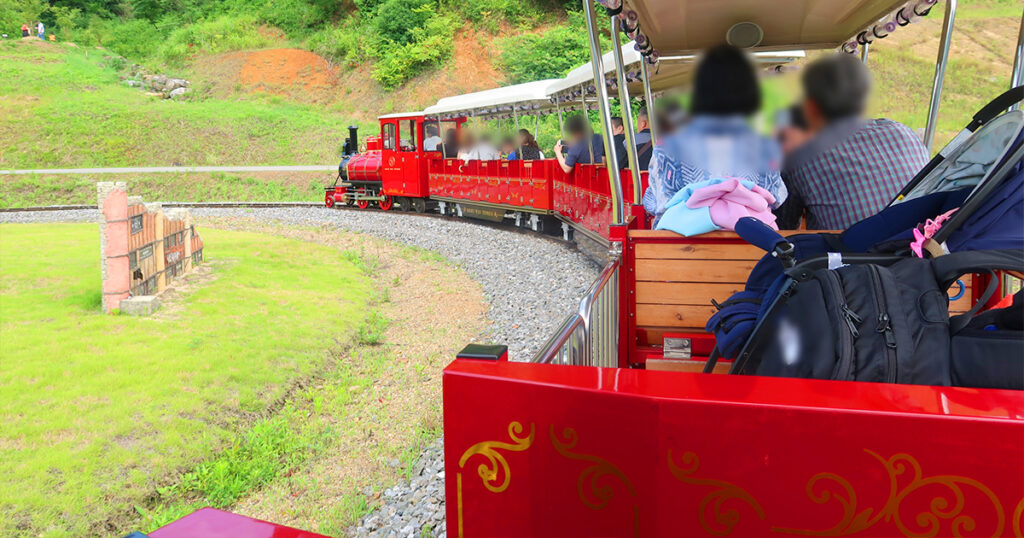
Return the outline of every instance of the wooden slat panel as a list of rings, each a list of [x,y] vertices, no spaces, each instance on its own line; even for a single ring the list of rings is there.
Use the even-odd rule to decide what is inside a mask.
[[[738,235],[734,232],[730,231],[717,231],[699,235],[691,238],[666,230],[632,230],[628,232],[629,238],[640,239],[676,239],[681,241],[685,241],[693,239],[738,239]],[[840,233],[842,231],[826,230],[781,230],[780,234],[787,237],[793,235],[811,233],[831,234]]]
[[[663,359],[647,359],[645,362],[645,369],[655,371],[675,371],[693,373],[702,373],[705,366],[705,361],[697,360]],[[720,361],[715,365],[712,373],[717,374],[728,374],[732,366],[731,362]]]
[[[638,326],[649,326],[672,327],[694,329],[694,332],[702,332],[707,321],[716,309],[711,305],[704,306],[684,305],[663,305],[637,304],[636,309],[636,322]]]
[[[686,259],[713,260],[759,260],[765,255],[764,251],[751,245],[741,244],[676,243],[638,243],[635,248],[635,255],[637,259]]]
[[[711,299],[722,302],[735,293],[743,290],[744,285],[739,283],[677,283],[655,282],[638,282],[636,286],[636,303],[661,304],[697,305],[709,305]]]
[[[756,262],[752,260],[744,261],[729,260],[725,261],[708,260],[692,261],[668,260],[645,260],[636,264],[636,281],[735,283],[745,283],[752,269]]]

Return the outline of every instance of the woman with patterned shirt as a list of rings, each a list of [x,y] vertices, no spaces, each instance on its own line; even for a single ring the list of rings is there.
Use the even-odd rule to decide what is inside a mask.
[[[761,107],[761,94],[756,74],[746,54],[736,47],[723,45],[707,50],[697,67],[690,110],[692,119],[673,133],[662,138],[654,149],[649,168],[649,187],[643,198],[645,209],[658,219],[665,211],[666,205],[678,191],[689,185],[716,179],[734,178],[748,181],[768,191],[775,199],[775,207],[786,199],[787,191],[779,172],[781,152],[776,141],[758,134],[750,127],[748,120]]]

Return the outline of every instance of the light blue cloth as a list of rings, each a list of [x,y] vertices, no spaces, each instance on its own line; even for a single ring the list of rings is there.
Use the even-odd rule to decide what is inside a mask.
[[[667,202],[665,210],[654,226],[655,230],[668,230],[689,237],[723,229],[713,222],[710,212],[710,206],[691,208],[687,207],[686,203],[694,192],[702,188],[724,182],[731,178],[715,178],[688,184],[673,195],[671,199]],[[749,189],[753,188],[755,183],[748,180],[741,179],[740,184]]]
[[[647,211],[658,219],[666,210],[671,199],[686,186],[715,178],[736,178],[749,181],[765,189],[775,197],[774,207],[778,207],[789,195],[780,174],[781,152],[777,142],[754,132],[743,117],[699,115],[677,131],[661,139],[654,149],[650,165],[649,186],[642,200]]]

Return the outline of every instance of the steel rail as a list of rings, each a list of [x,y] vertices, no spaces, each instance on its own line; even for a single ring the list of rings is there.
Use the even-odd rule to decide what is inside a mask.
[[[601,273],[581,299],[577,311],[565,319],[555,332],[535,355],[531,362],[546,364],[561,364],[612,367],[617,366],[618,350],[618,276],[621,261],[614,259],[607,263]]]

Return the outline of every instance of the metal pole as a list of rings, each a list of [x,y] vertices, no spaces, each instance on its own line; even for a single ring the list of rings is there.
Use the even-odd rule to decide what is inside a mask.
[[[560,98],[556,96],[556,111],[558,116],[559,126],[559,140],[564,136],[564,125],[562,112],[560,108],[559,102]]]
[[[581,94],[582,110],[587,129],[587,135],[589,135],[590,127],[589,113],[588,113],[585,96],[586,92],[585,86],[581,84],[580,88]],[[592,139],[587,140],[587,142],[590,158],[590,163],[595,164],[595,157],[593,152]]]
[[[1011,88],[1024,85],[1024,12],[1022,15],[1012,73],[1011,78]],[[1020,105],[1018,102],[1011,108],[1019,109]]]
[[[657,123],[656,118],[653,95],[650,84],[650,79],[648,65],[646,59],[642,57],[641,62],[641,76],[643,84],[645,104],[647,110],[648,120],[651,137],[651,143],[655,144],[658,139]]]
[[[610,142],[612,130],[610,109],[604,75],[603,62],[593,5],[591,0],[581,0],[585,11],[595,89],[601,118],[603,134],[602,138],[605,154],[612,198],[612,224],[624,224],[624,208],[621,183],[616,155]]]
[[[864,43],[862,46],[861,55],[861,59],[862,63],[866,64],[868,60],[869,50],[869,43]]]
[[[928,118],[923,139],[924,145],[930,152],[932,147],[937,124],[937,118],[945,72],[947,64],[957,5],[957,0],[946,0],[946,6],[941,37],[938,51]]]
[[[515,103],[513,103],[512,107],[515,124],[515,131],[513,134],[514,139],[518,140],[519,122]],[[522,159],[522,145],[517,145],[518,149],[517,158]]]
[[[617,17],[610,18],[613,55],[618,83],[618,90],[622,113],[625,135],[625,143],[633,187],[632,205],[637,205],[641,203],[641,185],[636,142],[631,105],[621,49]],[[645,58],[641,57],[640,61],[644,62]]]

